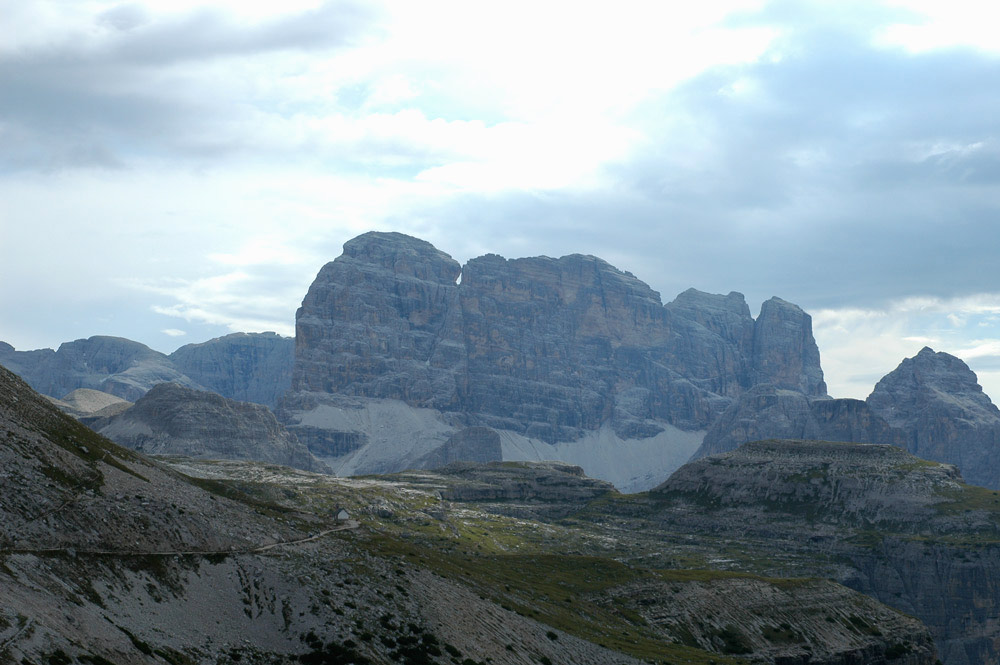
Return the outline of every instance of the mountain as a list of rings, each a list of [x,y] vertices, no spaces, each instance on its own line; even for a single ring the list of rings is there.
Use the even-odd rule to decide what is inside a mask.
[[[445,473],[393,478],[341,479],[246,462],[183,462],[183,468],[208,475],[192,479],[110,442],[60,412],[11,373],[0,367],[0,460],[5,486],[0,502],[0,655],[4,662],[69,664],[218,663],[250,665],[306,663],[415,664],[565,662],[636,665],[653,659],[702,664],[782,663],[930,665],[936,656],[927,631],[919,622],[829,580],[785,580],[719,570],[661,570],[638,563],[664,548],[642,535],[624,564],[609,506],[640,512],[643,506],[568,466],[525,464],[479,470],[462,464]],[[509,509],[523,502],[535,517],[504,518],[460,488],[505,486],[502,494],[485,492]],[[564,519],[589,507],[607,517],[573,525]],[[337,506],[348,508],[353,518],[340,523]]]
[[[231,400],[214,393],[193,390],[174,383],[161,383],[152,388],[125,412],[93,423],[93,428],[120,445],[149,454],[190,456],[198,458],[255,460],[285,465],[316,472],[329,472],[328,468],[282,427],[268,409],[261,405]]]
[[[196,383],[181,373],[164,355],[140,343],[119,337],[97,336],[61,344],[57,352],[49,349],[19,353],[6,343],[0,349],[0,364],[17,373],[39,392],[59,399],[78,388],[93,389],[112,394],[129,401],[134,401],[159,382],[176,382],[193,387],[198,387]]]
[[[341,473],[392,472],[425,459],[457,430],[474,426],[490,427],[500,434],[504,459],[560,459],[583,466],[590,473],[632,490],[650,487],[683,462],[699,445],[705,431],[741,393],[763,382],[814,397],[827,395],[809,315],[778,297],[767,301],[754,321],[741,294],[717,296],[689,290],[667,305],[645,283],[593,256],[538,257],[508,260],[490,253],[461,265],[426,241],[395,233],[367,233],[344,244],[344,254],[321,269],[296,315],[296,343],[292,387],[278,409],[279,417],[305,443]],[[406,448],[385,437],[404,418],[419,432]]]
[[[924,347],[915,357],[904,359],[898,367],[880,380],[867,400],[870,409],[905,434],[904,446],[912,453],[926,459],[955,464],[971,483],[1000,490],[1000,412],[983,391],[974,372],[962,361],[954,356]]]
[[[955,464],[970,483],[1000,490],[1000,412],[983,391],[974,372],[959,358],[924,347],[915,357],[904,359],[898,367],[880,380],[867,400],[812,398],[799,391],[779,389],[770,385],[759,385],[741,394],[710,427],[692,459],[733,450],[745,442],[773,438],[782,438],[889,444],[903,448],[924,459]]]
[[[207,389],[234,400],[262,404],[273,408],[290,386],[294,349],[294,340],[271,332],[261,333],[236,333],[197,344],[189,344],[181,347],[169,355],[169,359],[177,369],[193,381]]]
[[[59,399],[80,388],[98,390],[134,402],[156,384],[170,382],[201,390],[207,389],[229,398],[273,406],[289,386],[294,340],[271,333],[236,333],[202,343],[183,346],[168,356],[132,340],[116,337],[98,336],[64,343],[56,350],[17,351],[10,345],[0,341],[0,363],[21,377],[40,393]]]

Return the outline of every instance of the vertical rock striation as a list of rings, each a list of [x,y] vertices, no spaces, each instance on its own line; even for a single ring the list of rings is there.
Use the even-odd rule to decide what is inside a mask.
[[[295,365],[292,383],[295,391],[322,393],[336,392],[350,395],[399,399],[414,405],[445,409],[457,406],[456,376],[461,374],[465,356],[460,347],[460,319],[457,315],[457,279],[462,269],[458,263],[429,244],[397,233],[380,234],[368,233],[345,244],[343,256],[323,267],[306,295],[296,317]]]
[[[169,359],[179,371],[201,386],[234,400],[263,404],[273,408],[290,386],[294,352],[294,340],[271,332],[259,333],[235,333],[201,343],[182,346],[170,355]]]
[[[757,385],[739,396],[709,428],[702,443],[692,459],[731,451],[747,442],[768,439],[790,439],[885,444],[904,446],[904,436],[872,411],[864,401],[851,399],[810,399],[799,391],[778,388],[771,384]]]

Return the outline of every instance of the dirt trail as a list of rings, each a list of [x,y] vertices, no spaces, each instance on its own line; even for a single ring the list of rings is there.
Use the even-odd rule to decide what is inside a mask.
[[[66,554],[111,555],[129,556],[154,555],[160,556],[179,555],[224,555],[261,553],[281,546],[293,546],[316,540],[334,532],[357,529],[361,524],[356,520],[349,520],[336,527],[322,531],[307,537],[293,540],[281,541],[255,547],[240,549],[212,550],[166,550],[162,551],[144,550],[106,550],[84,549],[70,547],[52,548],[8,548],[0,549],[0,554],[45,554],[62,553]]]

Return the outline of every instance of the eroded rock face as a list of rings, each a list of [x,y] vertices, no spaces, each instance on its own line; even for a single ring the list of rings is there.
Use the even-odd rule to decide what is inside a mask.
[[[802,393],[769,385],[759,385],[739,396],[709,429],[701,446],[692,458],[728,452],[747,442],[765,439],[803,439],[863,443],[888,444],[905,447],[905,439],[902,432],[893,428],[871,410],[865,402],[852,399],[810,399]]]
[[[324,393],[337,392],[351,395],[400,399],[415,405],[444,409],[457,406],[456,376],[461,375],[464,361],[457,310],[457,281],[461,265],[429,244],[397,233],[381,234],[369,233],[345,243],[343,256],[323,267],[307,294],[296,316],[296,343],[293,381],[294,391]]]
[[[718,296],[689,290],[664,307],[658,293],[630,274],[592,256],[538,257],[508,260],[492,254],[473,259],[464,268],[426,242],[396,233],[368,233],[345,244],[344,255],[322,268],[297,314],[296,358],[291,391],[279,412],[292,429],[332,394],[399,400],[457,415],[458,424],[490,426],[550,443],[576,440],[609,424],[621,439],[645,439],[662,433],[665,423],[687,431],[705,430],[740,394],[760,380],[815,396],[826,395],[809,316],[793,305],[773,298],[755,323],[741,294]],[[323,437],[311,430],[302,434],[317,445]]]
[[[190,344],[179,348],[168,357],[178,370],[200,386],[234,400],[263,404],[273,408],[290,386],[294,352],[294,339],[268,332],[264,333],[236,333],[197,344]]]
[[[206,458],[257,460],[290,466],[310,471],[329,472],[328,468],[282,427],[268,409],[261,405],[230,400],[214,393],[193,390],[176,384],[164,383],[154,387],[125,413],[94,424],[94,429],[119,444],[147,454],[178,455]]]
[[[867,402],[871,409],[904,434],[906,448],[915,455],[926,459],[956,464],[970,483],[1000,489],[1000,412],[983,391],[974,372],[959,358],[924,347],[914,358],[904,359],[898,367],[879,381]]]
[[[812,333],[811,317],[795,305],[776,297],[763,303],[760,314],[754,328],[753,363],[755,373],[754,384],[768,383],[780,388],[792,389],[813,397],[826,395],[826,386],[820,366],[818,348]]]

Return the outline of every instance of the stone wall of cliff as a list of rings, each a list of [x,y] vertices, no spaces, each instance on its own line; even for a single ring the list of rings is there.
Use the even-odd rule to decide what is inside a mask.
[[[322,394],[397,399],[416,407],[429,407],[460,416],[463,423],[509,430],[548,442],[570,441],[610,423],[620,438],[640,439],[657,435],[666,423],[688,431],[707,428],[739,394],[761,381],[816,397],[826,395],[809,315],[778,297],[766,302],[756,322],[740,293],[718,296],[689,290],[664,307],[659,294],[634,276],[592,256],[538,257],[508,260],[496,255],[481,256],[462,266],[427,242],[396,233],[367,233],[346,243],[343,255],[322,268],[297,313],[297,332],[292,389],[282,408],[286,418],[311,407]]]

